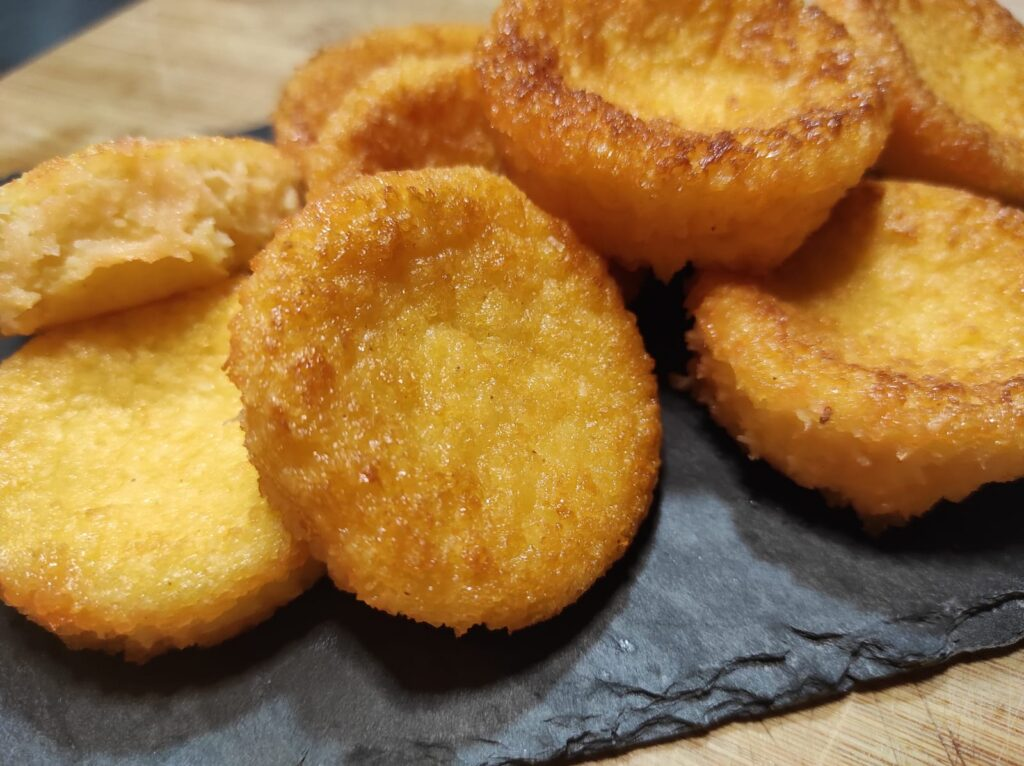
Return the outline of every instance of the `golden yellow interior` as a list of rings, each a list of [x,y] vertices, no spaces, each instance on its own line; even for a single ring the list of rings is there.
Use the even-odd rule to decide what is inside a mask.
[[[282,218],[299,207],[295,171],[273,148],[254,142],[214,140],[138,143],[125,150],[114,146],[45,165],[0,190],[0,321],[21,331],[145,303],[188,288],[210,284],[239,269],[267,241]]]
[[[0,366],[0,575],[7,596],[37,621],[66,634],[91,632],[97,641],[131,635],[134,646],[146,647],[167,642],[187,644],[278,604],[298,591],[296,571],[305,558],[261,496],[242,441],[239,394],[221,369],[228,352],[228,318],[238,305],[229,284],[170,301],[41,334]]]
[[[1018,218],[1015,233],[999,223],[999,205],[963,192],[921,184],[887,184],[858,187],[839,207],[828,224],[774,275],[769,286],[782,301],[798,330],[814,345],[837,347],[848,362],[900,370],[913,374],[953,375],[966,381],[1002,360],[1024,358],[1024,257],[1024,227]]]
[[[986,124],[998,132],[1012,134],[1024,141],[1024,36],[1019,25],[984,3],[966,3],[961,0],[891,1],[886,4],[890,18],[919,75],[934,93],[962,117]]]
[[[825,106],[841,87],[851,60],[848,40],[821,13],[806,11],[801,3],[713,2],[678,3],[665,0],[645,3],[604,1],[597,3],[569,3],[550,33],[555,37],[563,76],[570,87],[590,91],[643,119],[666,118],[694,131],[710,132],[749,125],[772,125],[792,116]]]

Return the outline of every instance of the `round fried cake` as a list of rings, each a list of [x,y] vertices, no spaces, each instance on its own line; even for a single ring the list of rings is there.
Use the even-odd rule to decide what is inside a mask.
[[[539,204],[568,220],[584,240],[632,268],[649,264],[665,280],[688,261],[760,271],[778,264],[824,221],[830,208],[876,159],[888,134],[889,112],[875,71],[855,54],[854,44],[842,26],[815,7],[793,0],[685,3],[641,0],[504,0],[477,54],[484,96],[509,175]]]
[[[754,456],[763,458],[802,485],[821,489],[840,502],[848,502],[868,521],[881,525],[922,514],[941,499],[960,500],[984,483],[1010,481],[1024,474],[1024,213],[967,192],[915,182],[866,182],[849,193],[828,222],[800,251],[769,277],[755,280],[710,270],[699,275],[687,302],[696,322],[687,342],[697,356],[694,366],[697,398],[709,405],[712,413]]]
[[[479,89],[470,54],[426,59],[406,58],[377,70],[353,89],[327,121],[316,142],[306,154],[307,179],[311,196],[316,196],[358,174],[371,174],[384,171],[460,165],[474,165],[498,171],[499,162],[479,95]]]
[[[655,379],[635,323],[600,257],[579,244],[565,224],[542,213],[509,181],[480,169],[461,167],[368,175],[308,206],[262,253],[242,294],[242,309],[234,322],[228,373],[243,392],[245,438],[265,496],[325,563],[336,584],[376,608],[463,632],[476,624],[515,630],[552,616],[577,599],[625,551],[648,509],[659,465],[660,425]]]
[[[255,470],[248,462],[238,418],[241,401],[221,368],[228,353],[228,318],[238,305],[233,284],[225,284],[131,311],[56,329],[36,337],[0,365],[0,597],[74,648],[99,648],[139,662],[171,648],[216,644],[263,619],[304,590],[321,571],[259,495]]]
[[[286,84],[272,119],[276,144],[286,153],[301,163],[308,147],[315,143],[324,124],[352,89],[374,71],[404,58],[423,61],[433,58],[471,52],[483,31],[482,27],[464,24],[424,25],[377,29],[361,36],[323,49],[297,70]]]
[[[193,138],[159,141],[128,139],[99,145],[45,163],[0,188],[0,334],[28,334],[47,326],[139,305],[197,287],[212,284],[245,267],[250,257],[269,240],[279,222],[299,207],[298,169],[272,145],[248,139]]]
[[[880,167],[890,173],[954,184],[1017,202],[1024,202],[1024,27],[994,0],[824,0],[819,4],[842,20],[867,52],[876,59],[889,80],[895,109],[892,135],[881,158]]]

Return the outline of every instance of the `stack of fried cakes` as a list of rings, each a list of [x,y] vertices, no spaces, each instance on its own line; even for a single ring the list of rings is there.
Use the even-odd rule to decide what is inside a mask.
[[[241,139],[121,140],[48,162],[0,189],[0,332],[37,335],[0,368],[0,596],[74,647],[101,648],[140,662],[171,648],[218,643],[266,617],[326,572],[335,584],[375,608],[463,633],[475,626],[516,630],[554,616],[574,602],[624,554],[649,509],[660,466],[661,425],[654,369],[627,304],[646,275],[676,284],[690,314],[691,391],[745,450],[878,527],[906,521],[989,482],[1024,477],[1024,214],[1014,207],[1024,199],[1024,29],[992,0],[653,1],[503,0],[488,27],[431,25],[379,30],[325,49],[294,73],[273,116],[277,147]]]

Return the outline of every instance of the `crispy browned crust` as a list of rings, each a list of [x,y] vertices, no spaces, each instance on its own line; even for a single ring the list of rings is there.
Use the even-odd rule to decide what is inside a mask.
[[[334,112],[351,89],[375,70],[404,57],[423,59],[470,52],[482,33],[484,28],[473,25],[456,24],[438,25],[425,24],[396,28],[377,29],[359,37],[323,49],[296,71],[286,85],[272,119],[277,146],[301,163],[305,149],[315,142],[320,130],[330,114]]]
[[[888,173],[962,186],[1019,203],[1024,201],[1024,131],[1005,132],[987,123],[989,114],[975,112],[965,105],[951,103],[938,96],[919,70],[918,57],[925,55],[941,58],[945,78],[961,84],[965,92],[978,87],[1003,92],[1008,100],[1024,87],[1024,28],[1011,13],[992,0],[936,0],[910,2],[912,12],[923,16],[935,39],[926,52],[909,45],[892,13],[895,0],[821,0],[819,4],[844,22],[864,49],[878,61],[890,84],[895,111],[892,133],[878,165]],[[1011,78],[997,74],[990,66],[975,72],[968,56],[986,51],[1016,76]],[[950,39],[949,30],[968,31],[971,45]]]
[[[461,165],[472,165],[498,171],[500,164],[481,102],[478,85],[470,53],[426,59],[405,58],[376,70],[351,91],[327,120],[316,142],[306,153],[307,182],[312,196],[319,196],[333,186],[350,180],[354,176],[385,171]]]
[[[671,119],[644,119],[604,99],[602,94],[568,86],[565,68],[583,65],[591,51],[572,47],[582,34],[567,43],[555,36],[556,29],[573,29],[573,15],[610,13],[600,4],[556,3],[551,0],[508,0],[501,5],[476,56],[491,121],[511,175],[540,205],[568,219],[587,242],[632,268],[648,264],[664,279],[688,261],[756,269],[771,267],[786,257],[824,220],[830,207],[876,159],[887,134],[889,114],[874,70],[853,55],[853,43],[842,28],[818,9],[793,2],[736,4],[747,34],[793,39],[790,48],[807,57],[798,66],[805,91],[828,95],[818,106],[769,125],[739,125],[705,135]],[[665,6],[632,2],[615,6],[641,15]],[[643,45],[636,41],[635,56],[645,56]],[[750,56],[761,56],[754,44]]]
[[[766,279],[744,278],[715,271],[699,273],[686,304],[697,320],[686,341],[694,353],[695,394],[754,457],[763,458],[802,485],[823,490],[831,499],[852,505],[868,523],[901,522],[925,512],[941,499],[960,500],[984,483],[1012,480],[1024,475],[1024,357],[985,334],[1014,332],[1022,313],[1012,314],[1013,291],[988,284],[977,287],[978,299],[973,305],[959,294],[944,305],[941,298],[964,268],[987,272],[988,282],[1020,284],[1024,277],[1024,213],[959,190],[891,181],[859,185],[837,208],[831,220],[775,275]],[[851,318],[856,331],[842,332],[807,308],[815,303],[842,301],[852,273],[861,285],[873,284],[857,274],[866,269],[874,282],[871,304],[888,307],[884,321],[860,312]],[[950,343],[943,361],[915,355],[914,345],[932,342],[919,334],[902,341],[886,337],[897,324],[914,325],[922,332],[973,332],[986,354]],[[939,325],[920,313],[937,304],[946,314]],[[989,309],[1008,298],[1009,312]],[[957,289],[975,290],[969,282]]]
[[[479,169],[462,167],[366,175],[307,207],[260,256],[234,324],[228,373],[242,391],[246,440],[264,494],[327,566],[336,584],[376,608],[463,632],[476,624],[516,630],[552,616],[574,601],[625,552],[649,506],[658,470],[661,429],[656,384],[639,333],[600,257],[577,242],[565,224],[544,214],[507,180]]]

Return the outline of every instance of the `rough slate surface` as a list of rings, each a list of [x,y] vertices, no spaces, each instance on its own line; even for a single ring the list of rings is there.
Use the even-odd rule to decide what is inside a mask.
[[[864,535],[851,515],[824,508],[815,493],[801,490],[761,464],[750,463],[686,396],[667,389],[662,394],[666,440],[660,491],[650,518],[627,557],[581,601],[557,619],[512,636],[475,632],[457,641],[449,633],[385,616],[322,584],[258,629],[215,650],[182,652],[137,668],[98,654],[68,651],[54,638],[8,609],[0,607],[0,750],[6,763],[164,764],[507,763],[594,756],[695,731],[728,719],[774,711],[847,690],[858,681],[889,677],[978,649],[1007,646],[1024,637],[1024,485],[989,488],[958,508],[943,508],[909,529],[875,540]],[[644,327],[663,370],[679,368],[682,325],[676,287],[648,287]]]

